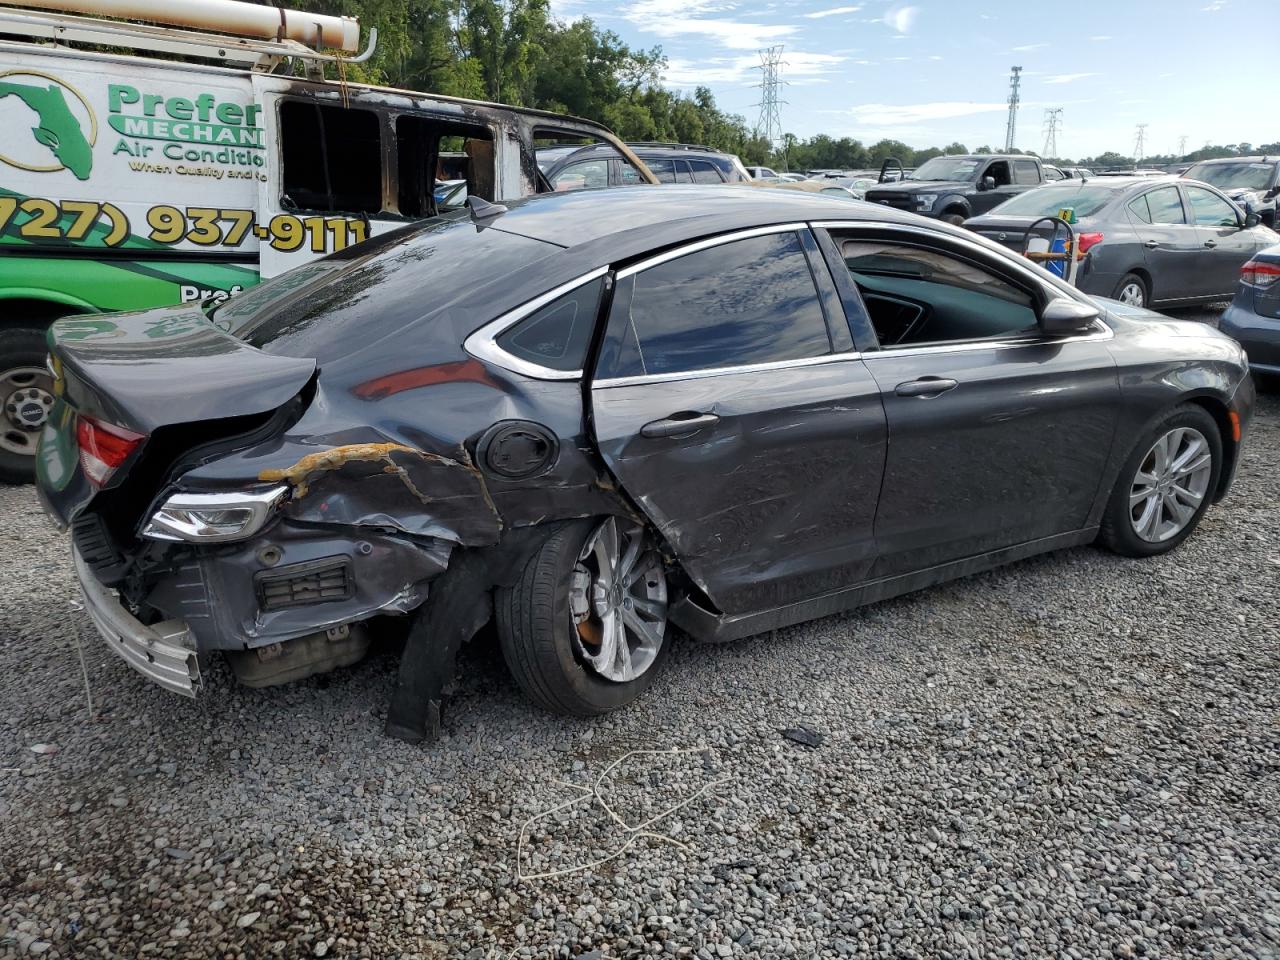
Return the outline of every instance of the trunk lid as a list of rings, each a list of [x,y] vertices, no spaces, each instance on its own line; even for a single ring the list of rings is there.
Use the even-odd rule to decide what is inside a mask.
[[[266,354],[216,327],[195,304],[129,313],[67,318],[55,322],[49,332],[50,366],[55,375],[55,401],[41,437],[37,463],[37,485],[46,509],[60,525],[68,525],[99,492],[83,471],[77,429],[81,417],[142,437],[136,448],[103,484],[103,493],[118,487],[150,446],[163,445],[168,454],[183,447],[182,425],[193,425],[188,449],[218,436],[220,424],[242,428],[246,418],[271,413],[299,394],[315,374],[315,360]]]
[[[1011,250],[1019,253],[1023,251],[1027,232],[1033,223],[1042,217],[1002,215],[981,215],[965,222],[966,228]],[[1083,233],[1094,232],[1088,219],[1082,219],[1071,227],[1077,237]],[[1035,229],[1035,235],[1047,240],[1053,236],[1053,228],[1049,223],[1045,222]],[[1061,227],[1058,228],[1058,237],[1064,236]]]

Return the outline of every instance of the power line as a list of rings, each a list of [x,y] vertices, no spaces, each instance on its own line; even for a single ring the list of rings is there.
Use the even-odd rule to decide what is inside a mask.
[[[1019,92],[1021,67],[1013,65],[1010,80],[1010,92],[1008,100],[1008,115],[1005,148],[1006,152],[1012,152],[1016,147],[1016,115],[1020,100]]]
[[[780,87],[786,84],[781,78],[781,67],[787,65],[782,58],[783,45],[779,44],[758,52],[761,61],[758,68],[762,71],[761,81],[758,85],[761,90],[760,110],[756,133],[765,137],[773,148],[783,138],[780,112],[780,105],[787,102],[779,98]]]
[[[1185,156],[1187,152],[1186,148],[1189,137],[1184,134],[1179,137],[1179,156]]]
[[[1045,108],[1045,119],[1044,126],[1046,138],[1042,156],[1046,158],[1056,158],[1058,154],[1057,135],[1061,127],[1061,119],[1064,108]]]
[[[1145,143],[1145,132],[1148,126],[1148,123],[1140,123],[1136,125],[1136,137],[1134,149],[1135,163],[1140,163],[1144,155]]]

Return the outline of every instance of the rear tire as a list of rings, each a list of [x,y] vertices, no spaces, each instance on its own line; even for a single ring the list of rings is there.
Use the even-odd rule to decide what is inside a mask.
[[[1133,306],[1147,308],[1151,301],[1151,291],[1149,285],[1140,275],[1133,273],[1128,273],[1118,283],[1112,298]]]
[[[660,669],[670,647],[666,619],[666,580],[653,542],[643,528],[618,518],[596,518],[567,524],[554,532],[530,559],[514,586],[496,590],[495,611],[502,653],[516,682],[535,703],[554,713],[577,716],[596,716],[628,705],[644,692]],[[604,655],[608,638],[598,611],[617,608],[619,621],[636,617],[642,604],[661,610],[661,620],[656,622],[657,649],[629,643],[625,663],[631,670],[616,669],[617,659]],[[601,529],[614,523],[617,583],[625,583],[629,571],[639,574],[639,583],[613,592],[602,585],[594,559]],[[635,552],[630,554],[627,531],[638,531]],[[613,672],[620,679],[608,679],[604,674]],[[583,615],[585,601],[590,612]],[[584,601],[584,587],[590,596]],[[621,639],[626,644],[629,631]]]
[[[1172,551],[1194,531],[1211,502],[1222,469],[1223,445],[1217,422],[1204,408],[1187,402],[1172,409],[1142,435],[1121,470],[1103,516],[1098,541],[1113,552],[1129,557],[1149,557]]]
[[[948,212],[941,215],[940,219],[944,222],[956,226],[962,226],[966,218],[962,214],[954,212]]]
[[[45,328],[9,327],[0,329],[0,481],[11,483],[28,483],[34,479],[36,446],[44,420],[53,403],[53,381],[46,364],[47,350]]]

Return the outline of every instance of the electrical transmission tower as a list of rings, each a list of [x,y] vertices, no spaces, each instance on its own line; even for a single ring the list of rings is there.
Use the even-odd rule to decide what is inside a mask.
[[[1013,65],[1010,80],[1010,92],[1008,100],[1008,115],[1005,148],[1006,152],[1010,152],[1015,149],[1016,129],[1016,116],[1020,100],[1019,92],[1021,67]]]
[[[1140,123],[1136,125],[1136,137],[1134,149],[1135,163],[1140,163],[1144,155],[1145,143],[1145,132],[1148,126],[1146,123]]]
[[[1186,148],[1189,137],[1186,135],[1181,135],[1179,138],[1179,156],[1185,156],[1187,152]]]
[[[1054,158],[1058,156],[1057,136],[1061,126],[1061,119],[1063,108],[1045,108],[1045,142],[1042,157],[1047,158]]]
[[[780,78],[781,68],[786,65],[782,58],[783,45],[779,44],[759,51],[760,63],[759,68],[762,72],[762,78],[759,84],[761,91],[760,110],[757,128],[758,135],[763,135],[773,147],[782,140],[783,133],[779,106],[787,101],[779,99],[780,88],[786,83]]]

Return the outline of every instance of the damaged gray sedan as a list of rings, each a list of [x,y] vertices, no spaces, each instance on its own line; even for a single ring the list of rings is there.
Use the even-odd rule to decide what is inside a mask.
[[[72,531],[73,555],[89,611],[109,645],[137,669],[173,691],[195,695],[203,658],[222,652],[246,684],[290,681],[359,660],[386,617],[412,617],[387,723],[389,733],[414,740],[439,730],[441,695],[458,647],[493,618],[511,674],[536,703],[567,714],[594,715],[633,701],[659,671],[676,625],[698,640],[728,640],[803,621],[1057,548],[1095,542],[1138,558],[1175,548],[1230,486],[1254,399],[1241,348],[1211,328],[1088,297],[974,234],[879,207],[784,191],[675,187],[562,194],[499,206],[471,200],[471,210],[414,225],[285,274],[223,304],[58,321],[51,336],[57,400],[41,440],[39,491],[52,516]]]

